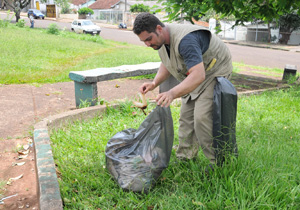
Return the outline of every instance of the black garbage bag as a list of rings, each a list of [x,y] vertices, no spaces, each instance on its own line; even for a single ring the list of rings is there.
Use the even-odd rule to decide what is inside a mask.
[[[145,119],[137,130],[130,128],[117,133],[108,141],[105,152],[106,158],[106,166],[108,170],[115,179],[121,188],[137,192],[147,192],[153,185],[164,169],[168,167],[172,149],[174,136],[173,122],[169,106],[168,108],[157,106]]]
[[[235,88],[231,82],[227,79],[223,77],[217,77],[217,82],[214,88],[213,111],[213,147],[215,151],[217,165],[221,166],[224,162],[226,158],[230,155],[238,156],[238,151],[236,141],[236,126],[237,104],[237,93]]]

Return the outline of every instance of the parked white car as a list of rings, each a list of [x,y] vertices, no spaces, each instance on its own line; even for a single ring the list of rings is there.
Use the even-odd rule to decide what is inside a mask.
[[[101,28],[93,23],[91,20],[81,19],[77,19],[79,20],[74,20],[71,24],[71,30],[77,33],[82,33],[95,35],[95,34],[99,35],[101,31]]]

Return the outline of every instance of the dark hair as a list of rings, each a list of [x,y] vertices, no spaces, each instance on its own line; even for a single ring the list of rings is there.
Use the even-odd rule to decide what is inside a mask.
[[[156,30],[157,25],[159,25],[163,27],[165,27],[165,26],[155,15],[148,13],[140,13],[136,18],[134,22],[133,31],[133,32],[138,35],[144,31],[147,31],[148,33],[155,32]]]

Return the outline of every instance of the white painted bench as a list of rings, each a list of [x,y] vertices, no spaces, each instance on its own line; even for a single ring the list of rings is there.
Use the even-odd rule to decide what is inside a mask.
[[[146,62],[148,63],[133,65],[124,65],[116,67],[110,68],[99,68],[90,70],[82,71],[71,71],[69,74],[69,78],[74,81],[75,87],[75,93],[76,107],[79,107],[81,102],[89,102],[93,107],[96,103],[98,97],[97,82],[117,79],[122,78],[138,76],[143,75],[152,74],[157,72],[161,62]]]

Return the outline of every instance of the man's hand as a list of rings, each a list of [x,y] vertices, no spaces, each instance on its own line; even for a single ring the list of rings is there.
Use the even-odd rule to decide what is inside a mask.
[[[160,105],[162,107],[166,107],[171,106],[169,105],[173,102],[174,98],[174,95],[172,91],[173,90],[168,90],[170,91],[164,92],[159,94],[156,98],[157,105]]]
[[[139,88],[139,92],[143,93],[141,94],[146,94],[147,92],[152,90],[155,89],[156,85],[155,86],[154,80],[153,82],[143,83],[141,87]]]

